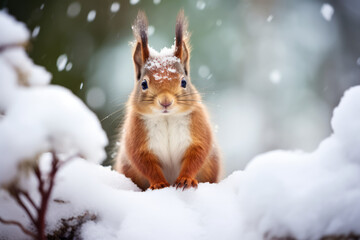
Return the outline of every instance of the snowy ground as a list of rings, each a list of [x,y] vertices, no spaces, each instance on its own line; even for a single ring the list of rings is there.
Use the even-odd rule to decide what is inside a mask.
[[[107,141],[98,121],[82,102],[66,90],[60,87],[46,85],[50,78],[45,70],[34,65],[29,59],[21,46],[12,46],[9,50],[5,49],[0,54],[0,67],[2,71],[0,82],[0,160],[0,185],[4,186],[15,179],[19,179],[19,165],[24,159],[28,161],[43,153],[40,162],[42,171],[47,171],[52,156],[46,152],[51,150],[64,155],[81,155],[90,162],[78,157],[67,162],[58,174],[47,218],[47,231],[49,235],[59,234],[64,222],[68,224],[79,224],[79,216],[84,216],[82,225],[77,226],[77,238],[88,239],[268,239],[275,237],[293,237],[297,239],[318,239],[323,236],[336,235],[360,234],[360,86],[352,88],[346,92],[338,107],[334,111],[332,122],[333,134],[321,142],[318,148],[312,153],[281,151],[275,151],[263,154],[253,159],[244,171],[237,171],[218,184],[199,184],[199,188],[183,191],[172,188],[142,192],[128,179],[107,167],[96,165],[104,156],[104,147]],[[7,219],[14,219],[29,227],[28,219],[3,188],[0,192],[0,216]],[[11,38],[0,43],[22,43],[25,33],[22,25],[0,12],[0,33],[7,30],[2,23],[13,25]],[[27,189],[38,203],[37,184],[34,176],[23,173],[18,184]],[[23,233],[16,227],[0,224],[0,239],[25,239]],[[24,66],[28,67],[24,74],[18,74]],[[43,80],[39,82],[35,80],[36,76]],[[74,217],[72,221],[65,221]]]
[[[61,174],[54,197],[70,201],[73,208],[82,211],[87,210],[98,215],[97,221],[86,223],[81,231],[86,239],[97,239],[101,236],[106,236],[106,239],[261,239],[265,236],[292,236],[298,239],[318,239],[322,236],[355,233],[360,235],[360,87],[354,87],[346,92],[339,106],[335,109],[331,124],[334,132],[331,136],[321,142],[317,150],[312,153],[277,151],[264,154],[252,160],[243,172],[236,172],[218,184],[200,184],[198,190],[178,191],[173,188],[155,191],[140,192],[130,181],[121,175],[99,166],[94,166],[84,161],[78,160],[68,165]]]

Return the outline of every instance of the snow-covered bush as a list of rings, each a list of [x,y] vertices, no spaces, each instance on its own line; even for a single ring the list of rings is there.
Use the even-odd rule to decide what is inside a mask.
[[[37,189],[38,182],[45,181],[46,189],[55,181],[52,193],[49,197],[49,207],[46,216],[46,233],[49,238],[114,239],[246,239],[318,239],[329,236],[334,238],[347,236],[355,238],[360,234],[360,86],[348,89],[335,111],[331,123],[334,133],[322,142],[312,154],[298,151],[275,151],[263,154],[253,159],[244,171],[237,171],[218,184],[200,183],[198,190],[179,191],[172,187],[160,190],[141,192],[130,180],[107,167],[101,167],[83,159],[98,163],[104,156],[105,136],[96,118],[84,105],[68,91],[60,87],[46,85],[51,77],[41,67],[37,67],[29,60],[21,46],[28,36],[24,27],[6,14],[0,12],[0,32],[8,31],[7,26],[11,26],[11,33],[20,37],[12,36],[10,40],[0,38],[0,109],[2,116],[0,120],[0,183],[3,188],[0,192],[0,219],[13,220],[33,232],[34,225],[27,216],[36,214],[31,205],[38,206],[42,198]],[[0,239],[23,239],[27,237],[18,227],[0,223]],[[48,178],[66,159],[70,159],[53,178]],[[30,213],[26,215],[18,203],[24,202]],[[14,185],[19,193],[14,195]],[[40,171],[43,177],[36,177]]]
[[[107,139],[96,116],[77,98],[68,90],[58,86],[49,86],[51,75],[45,69],[34,64],[27,55],[24,49],[29,37],[29,33],[24,24],[17,22],[5,12],[0,11],[0,30],[2,34],[0,38],[0,140],[0,182],[2,197],[11,196],[18,205],[26,214],[32,225],[24,224],[21,220],[9,218],[5,208],[0,212],[0,223],[16,225],[29,235],[40,239],[44,239],[45,218],[47,207],[54,184],[56,174],[61,165],[75,156],[80,156],[97,163],[104,159],[105,155],[104,147],[107,143]],[[39,157],[45,152],[52,152],[48,170],[39,167]],[[0,235],[7,232],[1,230]]]

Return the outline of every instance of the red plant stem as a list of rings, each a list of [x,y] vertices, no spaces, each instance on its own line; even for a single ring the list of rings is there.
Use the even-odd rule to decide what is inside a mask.
[[[22,224],[16,221],[10,220],[5,220],[0,217],[0,222],[4,224],[12,225],[16,225],[17,226],[26,234],[34,238],[35,240],[37,237],[37,235],[32,232],[24,227]]]
[[[15,190],[13,196],[22,209],[24,210],[37,230],[37,234],[34,233],[27,229],[20,223],[16,221],[10,220],[5,220],[0,217],[0,222],[6,224],[10,224],[18,226],[24,233],[36,239],[41,240],[46,240],[45,229],[45,222],[46,214],[50,198],[54,185],[56,174],[58,170],[61,165],[61,163],[54,152],[52,152],[53,159],[51,165],[51,170],[47,178],[43,179],[41,171],[38,164],[34,168],[34,172],[36,177],[38,181],[38,189],[41,199],[40,206],[37,206],[34,201],[29,194],[25,191],[18,189]],[[29,207],[24,203],[25,198],[37,212],[37,218],[35,218],[28,208]],[[22,194],[25,197],[24,201],[21,197]]]
[[[53,157],[52,166],[51,171],[49,175],[49,181],[50,181],[47,189],[45,189],[45,185],[43,180],[41,176],[41,173],[38,167],[35,169],[35,173],[38,178],[39,182],[39,191],[41,195],[41,202],[40,207],[38,210],[38,217],[36,227],[37,225],[38,235],[38,239],[40,240],[44,240],[46,239],[45,232],[45,220],[48,204],[50,197],[54,184],[55,177],[59,166],[59,161],[55,153],[52,153]]]
[[[38,210],[38,208],[33,200],[28,193],[28,192],[22,190],[18,192],[20,193],[19,194],[23,195],[27,200],[32,205],[34,209]]]
[[[18,192],[17,191],[14,195],[15,199],[17,202],[24,210],[32,222],[32,223],[36,225],[36,220],[28,208],[21,199]]]

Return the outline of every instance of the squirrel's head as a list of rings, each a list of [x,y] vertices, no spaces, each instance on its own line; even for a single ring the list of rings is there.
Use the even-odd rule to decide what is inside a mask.
[[[187,31],[187,22],[182,9],[177,16],[175,31],[175,42],[174,47],[162,49],[159,53],[148,46],[148,35],[147,37],[148,22],[145,13],[140,10],[132,28],[135,36],[135,42],[133,52],[133,59],[135,70],[135,85],[133,90],[131,103],[134,110],[141,114],[151,115],[168,114],[175,114],[189,112],[201,101],[200,97],[190,80],[190,71],[189,64],[190,56],[189,35]]]

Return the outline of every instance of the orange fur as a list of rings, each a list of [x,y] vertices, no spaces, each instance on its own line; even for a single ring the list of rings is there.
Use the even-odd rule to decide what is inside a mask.
[[[114,168],[118,171],[123,173],[144,190],[148,188],[155,189],[166,187],[172,184],[181,188],[197,187],[198,182],[207,182],[214,183],[219,180],[221,162],[218,149],[215,143],[208,115],[204,106],[201,102],[201,98],[196,89],[191,82],[189,69],[190,49],[187,27],[187,22],[182,11],[178,15],[176,27],[176,36],[174,56],[178,57],[179,62],[170,62],[165,66],[161,66],[154,69],[146,69],[145,64],[149,61],[156,61],[159,57],[151,56],[147,43],[147,20],[144,13],[140,12],[135,22],[134,33],[137,41],[134,47],[133,56],[136,80],[134,89],[127,104],[127,113],[120,138],[121,143]],[[154,116],[166,119],[173,115],[189,121],[188,127],[190,142],[185,149],[179,162],[180,166],[178,175],[174,182],[169,183],[164,174],[167,167],[151,149],[149,141],[150,135],[145,119]],[[147,89],[142,89],[143,81],[149,85]],[[186,87],[181,86],[186,79]],[[158,82],[158,78],[163,79]]]

